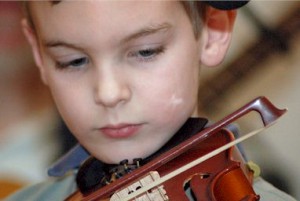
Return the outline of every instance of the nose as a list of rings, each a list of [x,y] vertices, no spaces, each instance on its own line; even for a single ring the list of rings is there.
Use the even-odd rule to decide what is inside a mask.
[[[131,95],[131,91],[125,75],[120,72],[115,72],[111,70],[112,71],[104,72],[99,72],[95,75],[96,79],[95,84],[94,98],[96,103],[101,105],[105,107],[111,108],[115,107],[120,104],[126,102],[130,99]]]

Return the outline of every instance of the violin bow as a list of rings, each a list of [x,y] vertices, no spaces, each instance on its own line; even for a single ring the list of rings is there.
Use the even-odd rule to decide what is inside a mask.
[[[101,188],[83,198],[83,200],[99,200],[99,198],[103,198],[112,194],[116,191],[123,188],[128,184],[136,180],[149,172],[154,170],[190,149],[194,146],[213,135],[229,124],[252,111],[255,111],[259,113],[263,123],[264,127],[249,133],[235,140],[230,142],[207,154],[191,162],[151,183],[145,186],[125,197],[120,199],[120,201],[128,201],[164,182],[192,167],[239,143],[257,134],[274,124],[281,116],[287,112],[287,109],[278,109],[265,97],[261,96],[253,100],[236,111],[190,138],[179,145],[162,154],[161,156],[129,174],[121,178],[117,181]]]

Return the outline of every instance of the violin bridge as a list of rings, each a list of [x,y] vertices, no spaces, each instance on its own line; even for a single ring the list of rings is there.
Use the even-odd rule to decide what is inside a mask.
[[[110,201],[121,201],[123,197],[124,198],[128,196],[128,195],[153,182],[161,178],[157,171],[151,171],[151,172],[139,180],[135,182],[129,186],[113,194],[111,198],[110,197]],[[131,200],[134,201],[168,201],[169,199],[163,186],[164,185],[160,185],[160,186],[154,188],[144,193],[133,199]]]

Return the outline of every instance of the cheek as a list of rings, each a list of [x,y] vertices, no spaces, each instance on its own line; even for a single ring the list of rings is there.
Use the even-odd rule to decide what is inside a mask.
[[[175,58],[171,58],[169,64],[168,71],[160,82],[160,85],[165,87],[160,95],[160,96],[165,98],[164,106],[172,111],[179,113],[193,113],[195,108],[197,104],[197,98],[199,83],[199,74],[200,66],[196,49],[196,48],[185,48],[191,51],[177,53]],[[161,86],[157,86],[157,89]],[[156,81],[159,82],[159,80]]]
[[[70,129],[74,134],[79,133],[85,133],[86,125],[89,121],[90,123],[89,118],[91,118],[91,114],[88,114],[88,104],[85,100],[83,95],[84,91],[79,87],[67,86],[58,82],[50,82],[49,85],[54,100],[56,104],[58,110],[63,119]]]
[[[148,88],[147,93],[145,92],[144,98],[146,109],[153,113],[158,113],[157,118],[164,118],[181,115],[185,117],[185,118],[189,116],[194,112],[196,105],[197,100],[198,82],[198,71],[194,72],[187,73],[182,71],[169,71],[165,76],[161,76],[160,79],[154,79],[149,85],[142,88]]]
[[[164,107],[169,111],[167,112],[174,115],[178,115],[181,114],[184,116],[190,116],[193,112],[196,106],[197,95],[197,91],[198,87],[197,82],[192,82],[191,79],[185,80],[181,79],[179,85],[168,91],[166,94],[167,97],[165,97],[167,101],[165,101]]]
[[[187,62],[181,61],[177,61],[178,68],[172,72],[165,81],[165,85],[168,87],[165,89],[166,99],[167,100],[165,104],[169,105],[169,107],[174,109],[175,111],[182,110],[181,112],[185,112],[185,110],[189,110],[195,107],[197,96],[199,81],[198,77],[199,73],[199,68],[198,64]]]

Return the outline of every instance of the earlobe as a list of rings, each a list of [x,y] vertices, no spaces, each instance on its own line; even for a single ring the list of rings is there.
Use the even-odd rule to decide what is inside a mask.
[[[208,8],[206,19],[205,27],[203,28],[202,43],[202,51],[200,57],[202,63],[207,66],[215,66],[222,62],[225,56],[231,40],[232,30],[236,15],[236,11],[223,11],[212,8]]]
[[[41,55],[40,50],[35,32],[32,29],[27,20],[28,19],[22,19],[21,22],[21,24],[23,32],[31,47],[34,59],[37,66],[39,68],[42,80],[45,84],[47,84],[46,77],[45,78],[44,68]]]

